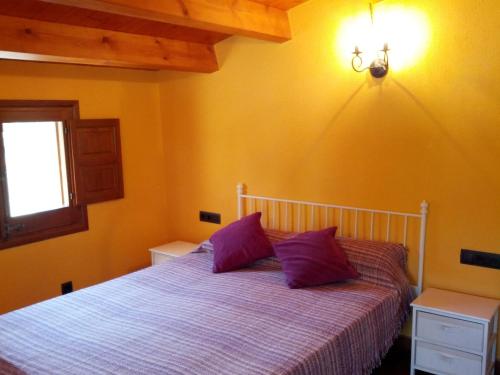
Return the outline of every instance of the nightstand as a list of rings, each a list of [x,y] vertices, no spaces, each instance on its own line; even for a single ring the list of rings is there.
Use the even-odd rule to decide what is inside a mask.
[[[412,303],[413,313],[411,375],[415,374],[415,370],[421,370],[435,374],[458,375],[493,375],[494,367],[496,352],[496,342],[498,326],[498,313],[499,301],[465,294],[429,288]]]
[[[188,242],[180,241],[176,241],[168,243],[152,248],[150,248],[152,265],[157,265],[180,256],[187,254],[196,249],[198,246],[197,244]]]

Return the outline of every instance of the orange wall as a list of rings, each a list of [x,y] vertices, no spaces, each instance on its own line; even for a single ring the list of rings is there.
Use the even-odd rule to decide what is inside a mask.
[[[221,68],[217,73],[206,75],[167,72],[161,75],[161,105],[167,154],[168,203],[170,215],[169,233],[172,237],[189,240],[201,240],[208,237],[218,226],[198,222],[197,215],[199,209],[221,212],[224,225],[236,217],[235,184],[241,181],[247,184],[251,193],[405,211],[418,211],[421,199],[430,201],[427,256],[425,263],[425,284],[500,299],[500,271],[459,264],[460,248],[480,249],[500,253],[500,64],[498,20],[490,15],[500,12],[500,3],[494,0],[480,2],[419,0],[391,2],[417,8],[428,17],[430,40],[426,54],[419,64],[405,70],[393,71],[382,81],[374,81],[368,75],[352,72],[348,61],[341,59],[336,50],[337,35],[345,19],[368,7],[365,0],[350,1],[312,0],[289,12],[295,38],[281,45],[241,38],[231,38],[217,45]]]
[[[60,294],[60,284],[71,279],[76,289],[97,283],[149,265],[148,247],[164,242],[166,238],[165,179],[158,84],[154,73],[57,65],[10,62],[0,62],[0,99],[79,99],[81,118],[120,117],[125,195],[124,199],[91,205],[88,208],[90,230],[33,244],[0,251],[0,314]]]

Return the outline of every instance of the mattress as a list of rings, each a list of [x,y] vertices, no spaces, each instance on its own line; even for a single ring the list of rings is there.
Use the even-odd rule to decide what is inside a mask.
[[[212,254],[202,252],[191,254],[94,286],[21,309],[0,316],[0,374],[294,374],[327,374],[346,375],[367,374],[377,366],[399,332],[407,308],[401,308],[402,301],[401,288],[393,288],[360,280],[303,289],[288,289],[278,261],[271,259],[263,260],[248,268],[233,272],[218,274],[211,273]]]

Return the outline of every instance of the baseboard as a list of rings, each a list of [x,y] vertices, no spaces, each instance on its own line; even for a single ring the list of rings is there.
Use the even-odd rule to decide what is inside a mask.
[[[391,350],[393,350],[400,353],[406,353],[411,355],[411,337],[404,336],[400,335],[396,340]],[[500,361],[497,357],[495,364],[495,374],[496,374],[500,375]]]

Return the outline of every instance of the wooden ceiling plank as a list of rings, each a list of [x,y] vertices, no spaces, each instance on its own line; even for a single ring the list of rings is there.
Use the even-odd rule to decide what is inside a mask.
[[[171,39],[175,39],[198,43],[209,44],[214,44],[230,36],[229,35],[160,22],[85,9],[43,2],[38,0],[0,0],[0,14],[15,17],[35,19],[41,21],[52,22],[94,28],[137,34],[147,35]]]
[[[206,30],[226,34],[233,34],[279,42],[284,42],[291,38],[290,27],[286,11],[249,0],[144,0],[140,1],[136,0],[38,0],[45,2],[109,13],[167,23]]]
[[[205,44],[196,43],[132,34],[75,26],[66,25],[8,16],[0,16],[0,58],[7,59],[80,64],[156,70],[163,69],[179,70],[195,72],[213,72],[219,69],[213,46]]]

